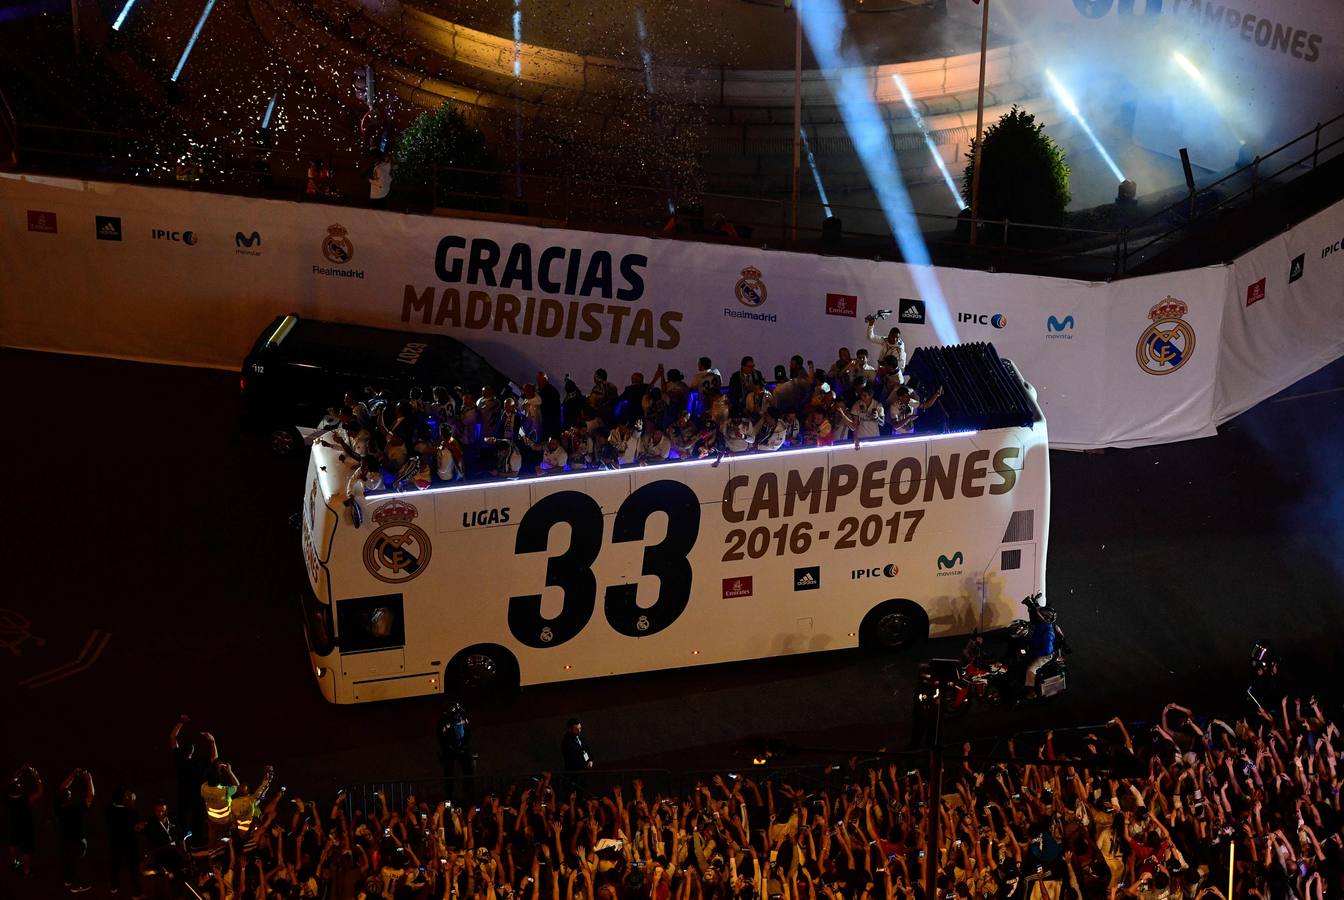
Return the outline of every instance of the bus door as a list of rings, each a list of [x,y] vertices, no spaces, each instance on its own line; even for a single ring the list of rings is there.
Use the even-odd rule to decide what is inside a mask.
[[[1013,617],[1020,617],[1023,613],[1017,608],[1022,599],[1036,592],[1036,560],[1037,546],[1034,540],[1035,510],[1015,510],[1010,518],[1001,543],[991,556],[981,581],[983,596],[981,627],[987,629],[1005,625],[1007,621],[993,621],[994,609],[1004,607],[1016,610]]]
[[[357,701],[362,693],[378,693],[377,688],[360,686],[405,675],[405,630],[403,597],[400,592],[366,597],[351,598],[336,601],[337,640],[340,650],[341,675],[351,687]]]

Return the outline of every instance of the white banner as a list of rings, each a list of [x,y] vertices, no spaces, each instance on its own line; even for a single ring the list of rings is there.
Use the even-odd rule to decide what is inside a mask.
[[[1234,264],[1232,283],[1226,300],[1214,408],[1215,423],[1224,422],[1344,354],[1344,204],[1337,204],[1240,257]]]
[[[1213,431],[1215,373],[1219,373],[1219,410],[1236,409],[1282,379],[1268,365],[1235,379],[1220,358],[1220,332],[1232,269],[1219,267],[1104,283],[949,269],[933,270],[944,300],[917,291],[910,267],[900,264],[769,251],[749,247],[589,233],[153,188],[0,175],[0,343],[12,346],[236,369],[263,326],[282,313],[461,337],[521,384],[543,368],[554,377],[569,374],[585,388],[599,365],[620,385],[636,370],[649,375],[658,364],[692,373],[698,356],[707,355],[727,374],[748,354],[768,373],[797,353],[825,368],[841,348],[868,346],[862,316],[880,307],[897,311],[878,327],[900,326],[908,348],[945,341],[991,341],[1037,385],[1055,446],[1073,448],[1151,444],[1208,435]],[[1338,327],[1315,294],[1298,292],[1313,334],[1334,336],[1292,371],[1307,371],[1338,354]],[[1309,266],[1300,286],[1331,286],[1337,304],[1339,279],[1327,281],[1329,258]],[[940,334],[931,324],[940,317],[952,325]],[[1313,224],[1312,247],[1327,240]]]

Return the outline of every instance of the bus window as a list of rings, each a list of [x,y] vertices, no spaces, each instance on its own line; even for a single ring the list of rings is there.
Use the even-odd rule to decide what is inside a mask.
[[[338,601],[337,621],[340,646],[343,654],[399,648],[405,645],[405,634],[402,594],[398,593]]]
[[[1032,540],[1034,532],[1034,510],[1018,510],[1013,513],[1006,528],[1002,543],[1012,543]]]
[[[1003,550],[1001,556],[1001,571],[1007,571],[1021,568],[1021,559],[1022,553],[1021,549],[1015,549],[1011,550]]]

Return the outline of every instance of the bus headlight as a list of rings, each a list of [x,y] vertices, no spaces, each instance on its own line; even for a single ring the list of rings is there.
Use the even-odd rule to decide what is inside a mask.
[[[327,671],[326,667],[318,665],[314,667],[314,671],[315,675],[318,680],[325,678]]]

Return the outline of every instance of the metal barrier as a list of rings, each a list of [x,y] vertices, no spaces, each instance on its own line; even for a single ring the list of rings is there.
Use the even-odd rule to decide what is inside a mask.
[[[790,747],[793,754],[814,756],[827,755],[844,763],[826,762],[755,765],[746,759],[735,771],[729,766],[711,770],[629,769],[596,769],[581,773],[554,772],[550,780],[555,791],[566,799],[571,792],[580,796],[607,794],[617,785],[630,797],[634,779],[641,780],[644,796],[685,796],[704,786],[716,791],[715,778],[722,778],[730,786],[735,777],[746,777],[763,786],[767,782],[783,782],[809,793],[836,793],[855,783],[867,783],[868,770],[896,763],[906,771],[917,770],[927,778],[930,759],[929,750],[894,751],[835,747]],[[388,811],[404,811],[411,800],[433,804],[447,800],[459,804],[478,805],[480,800],[492,796],[515,805],[523,790],[540,784],[540,775],[533,773],[491,774],[450,778],[419,775],[340,787],[347,817],[379,815],[384,805]],[[1024,731],[1008,737],[994,736],[971,741],[973,758],[1003,757],[1007,742],[1046,734],[1042,731]],[[1109,723],[1053,729],[1059,750],[1089,732],[1105,732]],[[1022,762],[1036,762],[1034,755],[1021,755]]]
[[[900,260],[901,255],[881,208],[804,200],[795,236],[789,202],[779,197],[704,190],[690,192],[692,206],[673,188],[482,169],[434,167],[429,197],[402,194],[400,208],[415,212],[471,213],[586,230],[733,243]],[[1270,182],[1282,184],[1339,154],[1344,142],[1343,112],[1208,185],[1117,231],[981,219],[976,246],[969,246],[970,223],[961,215],[914,211],[934,261],[947,266],[988,266],[1047,274],[1065,271],[1074,276],[1119,277],[1247,197],[1253,202]],[[307,153],[256,146],[230,151],[199,144],[160,141],[145,135],[22,123],[0,92],[0,133],[11,144],[11,163],[23,170],[211,190],[244,195],[278,195],[320,202],[361,204],[367,195],[364,175],[350,165],[338,185],[307,195]],[[200,165],[184,174],[172,161],[191,155]],[[831,217],[847,223],[841,239],[827,222]]]
[[[1121,273],[1128,269],[1130,260],[1158,244],[1189,229],[1197,223],[1249,194],[1254,199],[1261,185],[1299,167],[1310,160],[1308,171],[1315,169],[1320,162],[1322,151],[1329,151],[1344,144],[1344,112],[1329,119],[1247,164],[1130,226],[1121,233],[1123,247],[1117,253]],[[1130,246],[1131,236],[1162,225],[1175,217],[1179,223],[1162,231],[1135,246]],[[1311,151],[1286,162],[1280,155],[1310,138],[1312,142]],[[1322,130],[1337,128],[1340,135],[1325,144],[1321,143]],[[1266,176],[1262,169],[1271,159],[1282,166]],[[1215,203],[1200,208],[1200,198],[1218,197]],[[1231,194],[1221,195],[1225,190],[1234,190]]]

